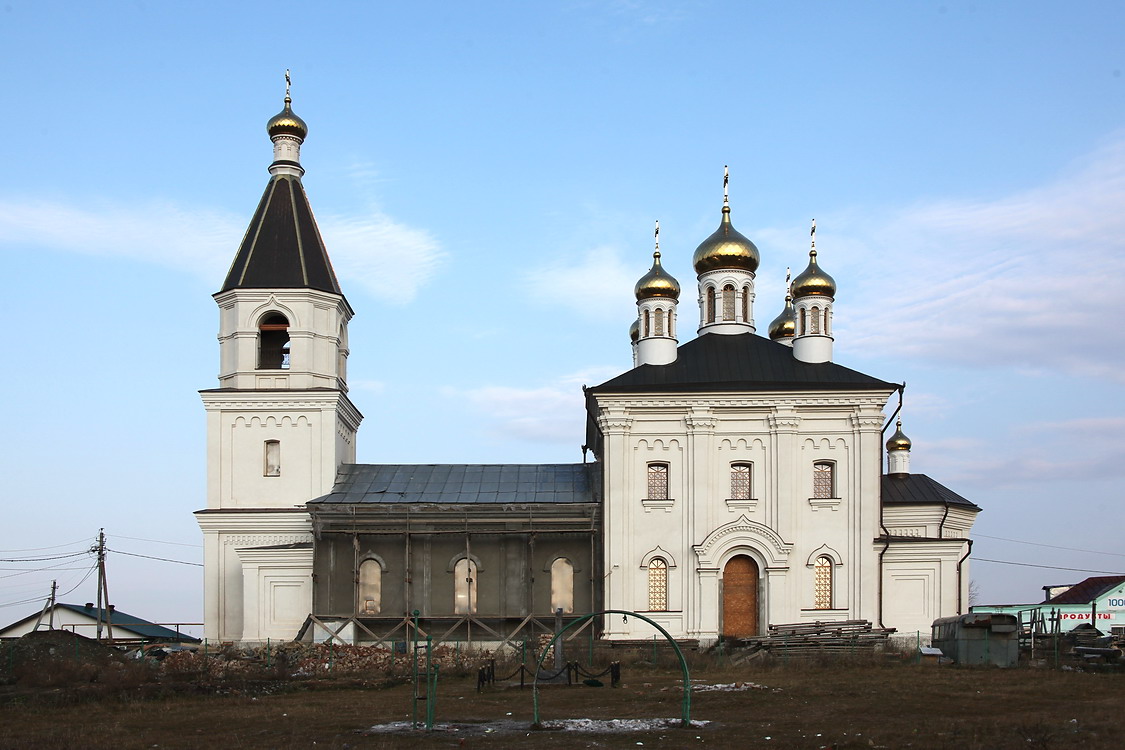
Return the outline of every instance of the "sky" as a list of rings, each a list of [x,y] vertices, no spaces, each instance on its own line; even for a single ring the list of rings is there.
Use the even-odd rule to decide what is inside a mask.
[[[664,267],[683,284],[681,343],[695,334],[693,249],[719,225],[724,165],[729,165],[732,221],[761,251],[755,314],[761,333],[782,307],[786,267],[805,267],[810,219],[816,218],[819,261],[837,282],[834,361],[906,387],[902,419],[913,444],[912,466],[980,505],[971,570],[978,603],[1037,602],[1042,587],[1125,570],[1119,525],[1125,472],[1125,296],[1113,284],[1125,281],[1125,6],[1117,2],[665,2],[660,0],[298,3],[72,3],[2,0],[0,23],[5,180],[0,181],[0,255],[8,280],[0,304],[9,335],[0,375],[7,428],[0,435],[0,623],[34,612],[56,578],[62,602],[94,601],[89,546],[105,527],[109,594],[119,609],[162,623],[202,620],[201,534],[191,513],[205,506],[204,414],[197,391],[217,385],[217,292],[268,178],[272,149],[263,126],[282,104],[285,68],[292,69],[294,110],[310,125],[302,156],[304,183],[345,294],[357,314],[350,327],[349,393],[363,415],[357,460],[370,463],[579,462],[584,420],[581,390],[631,367],[628,327],[636,315],[632,287],[651,265],[653,221],[660,220]]]

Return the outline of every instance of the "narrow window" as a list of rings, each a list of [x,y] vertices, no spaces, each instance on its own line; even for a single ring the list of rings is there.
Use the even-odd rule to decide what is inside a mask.
[[[816,462],[813,466],[813,497],[817,499],[835,498],[834,481],[834,465],[830,462]]]
[[[662,558],[656,557],[651,560],[648,566],[648,611],[666,611],[668,607],[668,569],[667,562]]]
[[[708,286],[706,294],[706,323],[714,323],[716,318],[716,312],[715,308],[716,304],[716,296],[714,287]]]
[[[723,321],[731,321],[735,320],[735,308],[736,304],[735,295],[735,289],[733,285],[728,284],[722,289]]]
[[[731,480],[730,498],[737,500],[747,500],[751,499],[751,482],[752,478],[751,465],[747,463],[736,463],[731,465]]]
[[[290,338],[288,332],[289,323],[285,316],[278,313],[271,313],[265,317],[259,325],[259,346],[258,369],[289,369]]]
[[[650,332],[650,313],[647,309],[643,313],[643,336],[647,338],[651,335]]]
[[[271,477],[275,477],[280,476],[281,472],[280,465],[280,441],[274,440],[267,440],[264,445],[264,476]]]
[[[830,317],[830,308],[826,306],[823,311],[823,333],[826,335],[830,335],[829,325]]]
[[[802,335],[806,333],[806,310],[803,308],[801,308],[799,314],[799,322],[800,334]]]
[[[555,612],[561,608],[564,614],[573,613],[573,585],[574,579],[573,566],[568,559],[559,557],[551,564],[551,611]]]
[[[816,305],[811,308],[811,333],[816,334],[820,334],[820,320],[819,309]]]
[[[648,499],[653,500],[665,500],[669,499],[669,468],[667,464],[659,463],[648,464],[647,486],[648,492]]]
[[[668,336],[675,337],[674,324],[674,312],[671,308],[667,314],[667,322]]]
[[[475,563],[469,558],[462,558],[454,565],[455,587],[455,614],[476,614],[477,602],[477,585],[476,576],[477,572]]]
[[[359,613],[366,615],[374,615],[380,613],[381,603],[381,582],[382,566],[379,561],[369,559],[361,563],[359,571]]]
[[[749,308],[749,304],[750,290],[748,286],[743,288],[742,295],[742,320],[747,323],[750,321]]]
[[[664,336],[664,311],[659,308],[655,310],[655,336]]]
[[[814,567],[814,609],[832,609],[833,561],[826,556],[821,556],[816,559]]]

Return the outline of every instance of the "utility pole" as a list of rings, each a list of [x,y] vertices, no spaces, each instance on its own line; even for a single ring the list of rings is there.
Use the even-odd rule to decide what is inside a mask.
[[[54,610],[56,599],[57,581],[53,580],[49,597],[34,626],[33,631],[37,631],[42,621],[44,614],[48,614],[49,618],[49,630],[53,630],[53,622]]]
[[[105,556],[106,551],[104,529],[103,527],[99,532],[97,544],[93,550],[97,553],[97,563],[98,571],[97,594],[96,639],[101,642],[102,634],[102,624],[104,611],[109,643],[113,642],[112,625],[112,617],[110,609],[107,583],[106,579]]]

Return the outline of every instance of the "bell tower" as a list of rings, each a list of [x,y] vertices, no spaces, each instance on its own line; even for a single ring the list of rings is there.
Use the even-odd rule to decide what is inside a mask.
[[[362,416],[348,397],[346,366],[348,354],[347,327],[354,312],[342,293],[302,185],[300,150],[309,129],[292,110],[287,71],[284,108],[266,124],[274,149],[269,181],[219,292],[213,296],[219,310],[219,354],[218,387],[200,391],[207,418],[207,506],[195,514],[204,535],[204,616],[206,638],[250,643],[294,637],[312,607],[312,527],[305,503],[330,491],[341,464],[355,462],[355,438]]]
[[[355,462],[355,435],[362,417],[346,395],[347,327],[354,312],[342,294],[301,181],[300,148],[308,132],[305,122],[293,112],[287,90],[283,110],[268,122],[267,129],[275,148],[271,177],[220,291],[213,296],[220,310],[218,389],[201,391],[208,418],[208,508],[294,507],[330,490],[340,463]]]

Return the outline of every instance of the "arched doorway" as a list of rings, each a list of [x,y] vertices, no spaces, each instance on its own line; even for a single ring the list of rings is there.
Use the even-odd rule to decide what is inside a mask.
[[[723,587],[723,636],[729,638],[747,637],[759,634],[759,605],[758,601],[759,569],[755,561],[746,555],[737,555],[729,560],[724,567],[722,583]]]

